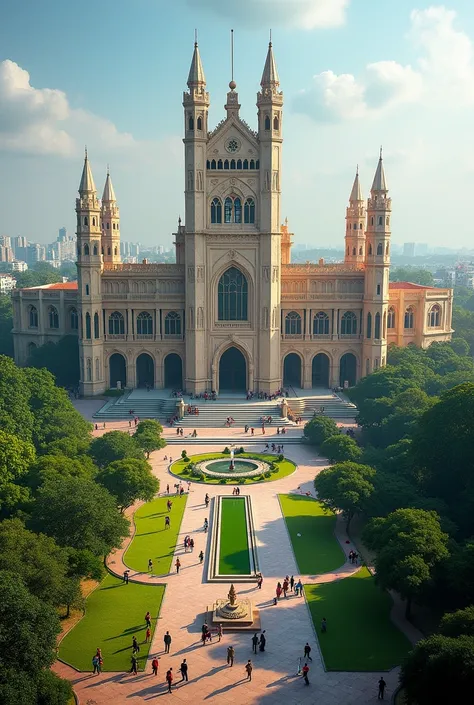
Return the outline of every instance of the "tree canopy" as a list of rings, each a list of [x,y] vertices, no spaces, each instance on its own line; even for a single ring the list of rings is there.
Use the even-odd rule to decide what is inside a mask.
[[[89,449],[89,454],[97,465],[102,468],[117,460],[122,460],[126,458],[132,458],[143,459],[144,455],[142,450],[136,441],[134,437],[129,436],[129,434],[121,431],[110,431],[99,437],[94,438]]]
[[[320,447],[320,451],[322,455],[327,457],[332,462],[352,461],[355,462],[359,460],[362,454],[362,450],[354,439],[349,436],[339,433],[336,435],[330,437],[323,442]]]
[[[27,472],[30,465],[35,458],[35,450],[32,444],[14,435],[0,430],[0,512],[8,511],[13,508],[23,498],[25,498],[25,494],[19,483],[21,479]]]
[[[319,499],[325,503],[333,510],[342,510],[347,517],[347,528],[351,520],[356,513],[361,511],[374,490],[372,481],[375,475],[375,470],[368,466],[352,462],[342,462],[320,472],[316,477],[314,483]]]
[[[166,442],[162,437],[163,428],[157,421],[149,419],[148,420],[140,421],[133,437],[138,445],[145,453],[148,460],[150,453],[166,446]]]
[[[2,294],[0,296],[0,355],[5,355],[12,358],[14,353],[12,332],[13,324],[13,312],[11,296]]]
[[[58,385],[68,388],[74,388],[78,386],[80,376],[79,361],[79,341],[77,335],[66,335],[60,339],[57,343],[49,342],[33,349],[27,361],[28,366],[41,369],[45,368],[52,373]]]
[[[330,437],[336,435],[339,431],[337,424],[332,418],[320,415],[322,416],[315,416],[308,422],[304,425],[304,435],[313,445],[320,445]]]
[[[394,282],[405,281],[426,286],[434,286],[434,279],[433,275],[430,271],[420,267],[404,266],[406,267],[392,267],[390,273],[390,280]]]
[[[474,605],[470,605],[469,607],[450,613],[445,614],[442,619],[440,625],[440,631],[444,636],[453,637],[457,637],[461,635],[466,635],[474,637]]]
[[[126,458],[126,459],[114,461],[100,471],[97,477],[97,481],[101,484],[117,499],[117,503],[122,511],[138,500],[150,501],[159,490],[159,480],[152,474],[150,465],[146,460],[133,458]]]

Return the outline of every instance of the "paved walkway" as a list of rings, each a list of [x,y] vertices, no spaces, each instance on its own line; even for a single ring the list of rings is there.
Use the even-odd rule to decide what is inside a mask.
[[[202,530],[204,517],[209,515],[204,505],[204,495],[231,494],[230,487],[192,484],[181,528],[181,536],[192,535],[195,540],[195,553],[185,553],[181,546],[177,548],[182,564],[181,573],[160,578],[146,574],[131,574],[132,579],[142,582],[167,582],[167,587],[149,658],[157,653],[161,659],[158,679],[151,675],[150,659],[145,672],[136,676],[106,672],[98,676],[78,672],[58,662],[53,666],[56,672],[72,681],[81,705],[116,705],[146,701],[162,695],[178,703],[204,703],[224,705],[296,705],[317,703],[323,705],[364,705],[376,702],[378,673],[324,672],[309,611],[303,598],[292,597],[273,607],[274,585],[288,573],[300,578],[277,496],[280,492],[313,491],[312,479],[324,466],[323,461],[316,457],[313,449],[298,445],[288,447],[288,456],[299,465],[295,474],[275,482],[247,486],[241,490],[251,495],[260,565],[264,578],[262,590],[237,584],[238,594],[249,596],[260,609],[262,628],[266,630],[267,642],[266,652],[252,656],[251,634],[224,634],[222,642],[201,646],[200,633],[207,607],[218,597],[225,597],[230,586],[205,583],[206,564],[199,566],[198,555],[202,548],[207,556],[208,536]],[[178,670],[183,657],[188,660],[190,681],[175,688],[172,695],[167,694],[164,682],[165,671],[171,666],[178,682]],[[311,687],[305,686],[301,677],[296,677],[297,664],[307,640],[312,645]],[[152,455],[153,468],[163,487],[172,482],[162,450]],[[304,582],[320,582],[338,579],[358,569],[347,563],[335,572],[321,576],[301,576]],[[397,669],[383,676],[388,684],[388,698],[398,684]],[[120,575],[123,569],[121,549],[112,557],[110,567]],[[173,638],[170,656],[164,656],[162,638],[167,629]],[[347,543],[343,525],[338,523],[337,534],[347,555],[353,545]],[[226,666],[226,648],[231,644],[235,647],[236,657],[233,668]],[[246,681],[244,665],[252,657],[254,667],[252,684]],[[404,626],[400,603],[394,605],[397,621]],[[216,449],[193,445],[193,454]],[[209,435],[217,435],[220,429],[211,429]],[[181,449],[173,446],[177,458]]]

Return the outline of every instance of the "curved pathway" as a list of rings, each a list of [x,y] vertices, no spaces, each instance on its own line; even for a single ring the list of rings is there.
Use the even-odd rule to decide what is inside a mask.
[[[253,510],[260,566],[265,579],[261,590],[244,585],[237,591],[251,598],[260,610],[262,626],[266,631],[267,643],[266,653],[251,654],[251,634],[225,634],[221,643],[214,639],[211,645],[201,646],[200,633],[207,607],[218,597],[225,597],[230,586],[205,582],[206,562],[200,566],[198,556],[201,549],[207,554],[208,535],[202,529],[204,519],[208,514],[203,501],[206,491],[212,497],[232,491],[227,486],[192,484],[179,536],[192,535],[195,541],[195,553],[185,553],[181,542],[176,551],[183,565],[179,575],[155,576],[131,571],[130,578],[139,582],[168,583],[145,672],[135,676],[119,673],[103,673],[99,676],[79,672],[57,661],[53,669],[72,681],[81,705],[98,705],[143,702],[162,695],[178,703],[204,703],[224,705],[294,705],[317,703],[321,705],[363,705],[376,702],[379,673],[324,672],[313,626],[305,599],[292,597],[273,607],[274,585],[287,573],[302,578],[302,582],[327,582],[351,575],[359,569],[348,562],[335,571],[319,576],[299,576],[289,537],[279,504],[278,494],[297,492],[312,492],[314,475],[325,467],[323,460],[315,456],[314,450],[301,445],[288,445],[286,455],[297,463],[298,469],[293,475],[274,482],[245,486],[241,490],[252,497]],[[307,640],[311,644],[313,661],[310,665],[310,687],[305,687],[302,677],[296,677],[297,664]],[[155,474],[160,478],[162,487],[171,482],[164,450],[153,454],[151,460]],[[124,571],[123,554],[129,540],[109,560],[109,568],[119,576]],[[336,533],[346,555],[353,546],[347,540],[342,521],[337,522]],[[169,667],[173,668],[177,686],[169,696],[166,691],[164,676]],[[188,660],[190,683],[179,684],[178,669],[183,658]],[[383,675],[388,684],[388,698],[398,684],[398,670]],[[162,636],[167,629],[172,636],[171,654],[164,656]],[[236,657],[233,668],[226,666],[226,648],[231,644],[235,647]],[[159,677],[151,676],[150,660],[156,653],[160,658]],[[252,658],[254,670],[251,684],[246,681],[244,667],[248,658]],[[217,449],[206,445],[192,446],[193,455]],[[398,626],[407,626],[400,614],[400,603],[393,608]],[[178,458],[181,446],[170,446],[167,450]],[[220,429],[211,429],[208,435],[218,436]]]

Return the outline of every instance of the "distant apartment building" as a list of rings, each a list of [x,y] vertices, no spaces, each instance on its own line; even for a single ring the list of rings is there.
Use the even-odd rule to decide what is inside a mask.
[[[25,261],[21,261],[15,260],[11,263],[11,270],[15,272],[23,272],[27,270],[28,269],[28,265]]]
[[[16,280],[11,274],[5,273],[0,273],[0,294],[9,294],[16,286]]]
[[[38,262],[46,260],[46,247],[38,243],[30,243],[27,248],[27,255],[26,260],[29,265],[32,265]]]
[[[403,248],[403,256],[408,257],[414,257],[415,255],[415,244],[414,242],[410,242],[408,243],[404,243]]]

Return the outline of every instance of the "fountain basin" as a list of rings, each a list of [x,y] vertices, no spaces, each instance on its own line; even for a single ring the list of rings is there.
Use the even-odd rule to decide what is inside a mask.
[[[196,464],[197,468],[210,477],[227,478],[234,479],[238,477],[244,478],[247,477],[257,477],[268,471],[271,467],[266,462],[254,459],[234,458],[232,461],[227,459],[222,459],[202,461]],[[234,464],[231,469],[231,462]]]

